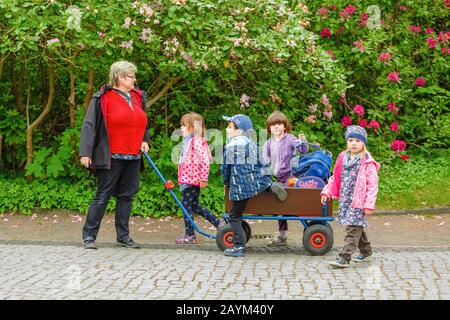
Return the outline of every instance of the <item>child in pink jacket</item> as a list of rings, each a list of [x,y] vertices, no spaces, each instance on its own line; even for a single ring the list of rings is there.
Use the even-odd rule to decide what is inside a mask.
[[[346,225],[346,235],[343,248],[339,255],[339,258],[330,262],[330,266],[341,268],[348,267],[355,251],[358,247],[361,253],[353,261],[358,262],[367,261],[372,254],[372,247],[363,228],[368,226],[367,216],[372,214],[375,207],[376,198],[378,190],[378,176],[377,172],[380,166],[372,157],[366,148],[367,136],[365,129],[359,126],[348,126],[345,135],[347,143],[347,150],[341,153],[337,158],[333,174],[321,194],[321,200],[324,205],[330,198],[339,199],[338,217],[337,220],[339,224]]]
[[[204,124],[203,117],[196,113],[192,112],[183,115],[180,122],[183,139],[183,145],[178,166],[178,181],[182,194],[182,203],[193,220],[194,213],[198,213],[212,223],[216,228],[220,228],[221,222],[218,218],[207,209],[201,206],[199,202],[200,190],[208,185],[208,178],[210,166],[210,161],[212,158],[207,142],[204,138],[206,130]],[[193,227],[185,216],[184,218],[185,224],[185,236],[176,239],[176,243],[183,244],[195,244],[197,241]]]

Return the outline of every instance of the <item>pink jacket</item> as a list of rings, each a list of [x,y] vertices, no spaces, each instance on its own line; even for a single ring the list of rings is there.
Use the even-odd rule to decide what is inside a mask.
[[[212,156],[210,150],[206,141],[204,138],[194,136],[190,141],[185,155],[183,161],[178,166],[178,184],[187,184],[195,186],[199,186],[201,181],[208,181],[208,177],[210,166],[210,160],[212,160]],[[181,157],[181,151],[180,154]]]
[[[351,206],[354,210],[356,208],[363,209],[369,209],[374,210],[378,189],[378,176],[377,172],[381,165],[373,159],[371,155],[367,153],[360,167],[357,178],[355,188],[355,192],[352,201]],[[333,173],[328,182],[328,183],[324,188],[321,195],[325,195],[330,198],[339,199],[341,184],[341,177],[344,157],[345,155],[345,150],[337,158]]]

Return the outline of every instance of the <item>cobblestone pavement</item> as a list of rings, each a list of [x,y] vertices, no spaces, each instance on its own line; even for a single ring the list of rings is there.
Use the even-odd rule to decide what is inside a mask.
[[[345,270],[330,269],[328,261],[335,258],[336,248],[325,256],[311,257],[301,247],[290,246],[285,248],[249,247],[246,258],[227,258],[211,246],[188,248],[142,248],[137,250],[108,246],[93,250],[86,250],[80,246],[66,245],[0,244],[0,299],[199,299],[402,299],[450,299],[450,248],[376,248],[373,261],[355,265]]]

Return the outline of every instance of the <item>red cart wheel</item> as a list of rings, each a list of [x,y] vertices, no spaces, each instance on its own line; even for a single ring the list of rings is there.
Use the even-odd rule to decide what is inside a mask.
[[[309,227],[304,231],[303,238],[303,244],[307,252],[308,252],[312,255],[323,255],[327,253],[332,248],[333,244],[333,234],[332,230],[328,227],[320,224],[314,224]]]
[[[314,233],[310,238],[310,242],[313,247],[319,249],[325,246],[327,241],[324,235],[320,233]]]
[[[218,247],[221,251],[224,251],[225,249],[233,247],[234,243],[233,242],[233,232],[230,224],[226,224],[218,230],[216,237],[216,243]],[[246,235],[244,231],[243,236],[245,242],[246,240]]]

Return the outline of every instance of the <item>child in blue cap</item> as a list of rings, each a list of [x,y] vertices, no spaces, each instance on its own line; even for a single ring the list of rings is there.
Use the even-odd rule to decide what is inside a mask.
[[[229,197],[232,202],[232,208],[230,214],[231,227],[233,232],[233,247],[225,250],[223,255],[237,257],[245,256],[245,245],[244,232],[242,226],[242,215],[245,209],[246,204],[249,199],[264,191],[271,191],[277,196],[280,201],[285,201],[287,197],[287,193],[282,184],[277,182],[272,182],[271,178],[270,171],[266,175],[261,172],[263,167],[258,158],[258,148],[256,143],[248,137],[248,133],[254,128],[248,115],[238,114],[231,117],[223,116],[224,120],[228,121],[228,125],[226,129],[227,141],[224,152],[224,159],[221,169],[224,185],[230,185]]]

